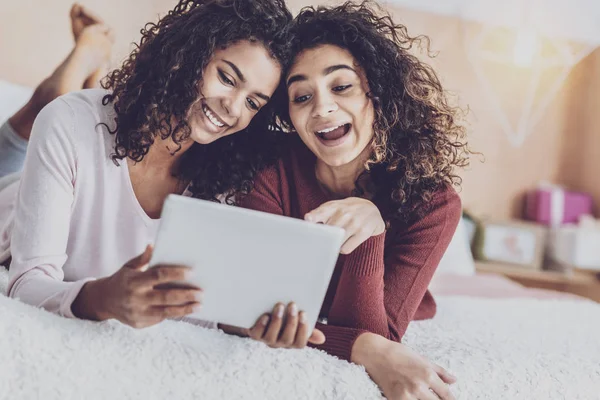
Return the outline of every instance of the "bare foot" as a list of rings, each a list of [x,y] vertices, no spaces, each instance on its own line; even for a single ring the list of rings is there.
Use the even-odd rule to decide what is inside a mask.
[[[104,24],[104,21],[98,16],[91,11],[81,5],[77,3],[74,3],[70,11],[70,15],[73,35],[76,43],[84,28],[90,25],[99,24]]]
[[[113,38],[112,31],[104,25],[100,24],[94,24],[84,28],[80,34],[74,48],[64,61],[42,85],[48,86],[52,95],[56,97],[69,92],[81,89],[84,81],[107,63],[111,53],[113,42]]]
[[[10,123],[17,133],[25,139],[29,139],[29,137],[34,119],[42,108],[57,97],[70,92],[82,89],[84,81],[101,69],[108,62],[111,52],[114,39],[111,30],[103,24],[94,24],[83,28],[79,35],[75,46],[71,52],[50,76],[40,83],[29,101],[25,106],[9,119]]]
[[[88,9],[78,3],[74,3],[71,9],[70,14],[73,35],[77,44],[85,28],[92,25],[100,24],[104,24],[104,20]],[[100,80],[108,73],[108,62],[106,62],[87,77],[83,85],[83,88],[92,88],[100,86]]]
[[[98,88],[102,87],[101,81],[104,77],[108,75],[110,69],[108,62],[93,72],[85,81],[82,87],[86,89],[91,88]]]

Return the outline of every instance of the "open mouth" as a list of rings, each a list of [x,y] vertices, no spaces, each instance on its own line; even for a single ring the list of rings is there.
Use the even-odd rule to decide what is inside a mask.
[[[202,104],[202,109],[207,118],[215,127],[220,128],[227,126],[219,117],[216,113],[214,113],[206,104]]]
[[[324,144],[331,145],[336,145],[347,135],[351,128],[351,123],[347,123],[341,125],[335,126],[317,131],[315,133]]]

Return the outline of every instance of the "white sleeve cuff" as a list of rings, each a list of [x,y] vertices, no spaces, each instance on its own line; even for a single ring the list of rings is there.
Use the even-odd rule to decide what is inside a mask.
[[[94,278],[86,278],[73,282],[66,282],[69,286],[65,290],[64,294],[60,303],[60,307],[58,311],[59,315],[69,318],[77,318],[72,311],[72,305],[74,301],[79,294],[84,284],[90,281],[96,280]]]

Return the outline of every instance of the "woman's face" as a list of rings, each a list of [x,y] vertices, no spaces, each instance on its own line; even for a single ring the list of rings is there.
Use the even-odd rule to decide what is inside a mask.
[[[295,59],[286,80],[289,102],[289,112],[293,125],[303,141],[320,160],[330,166],[335,167],[346,165],[370,151],[370,143],[373,136],[374,110],[372,102],[367,96],[369,90],[367,81],[363,71],[349,51],[333,45],[321,45],[321,46],[303,51]]]
[[[256,114],[267,103],[274,92],[279,82],[281,74],[281,68],[277,61],[272,58],[262,44],[245,41],[241,41],[216,51],[205,69],[199,90],[200,98],[191,108],[188,120],[192,132],[190,137],[196,142],[202,144],[208,144],[222,137],[227,136],[245,129]]]

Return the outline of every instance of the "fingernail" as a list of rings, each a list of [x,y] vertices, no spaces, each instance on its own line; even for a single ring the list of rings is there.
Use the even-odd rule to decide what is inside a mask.
[[[196,312],[200,310],[202,306],[201,304],[198,304],[193,307],[193,311]]]
[[[276,315],[278,318],[282,318],[284,313],[284,306],[280,304],[279,306],[278,304],[276,311]]]
[[[203,293],[201,292],[197,292],[199,293],[196,293],[195,297],[196,301],[201,302],[203,299]]]
[[[260,318],[260,323],[265,326],[267,325],[269,318],[267,315],[264,315],[264,316]]]
[[[296,317],[298,313],[297,305],[294,303],[292,303],[290,309],[289,313],[291,317]]]
[[[304,312],[301,312],[300,315],[300,323],[305,324],[307,322],[306,315]]]

